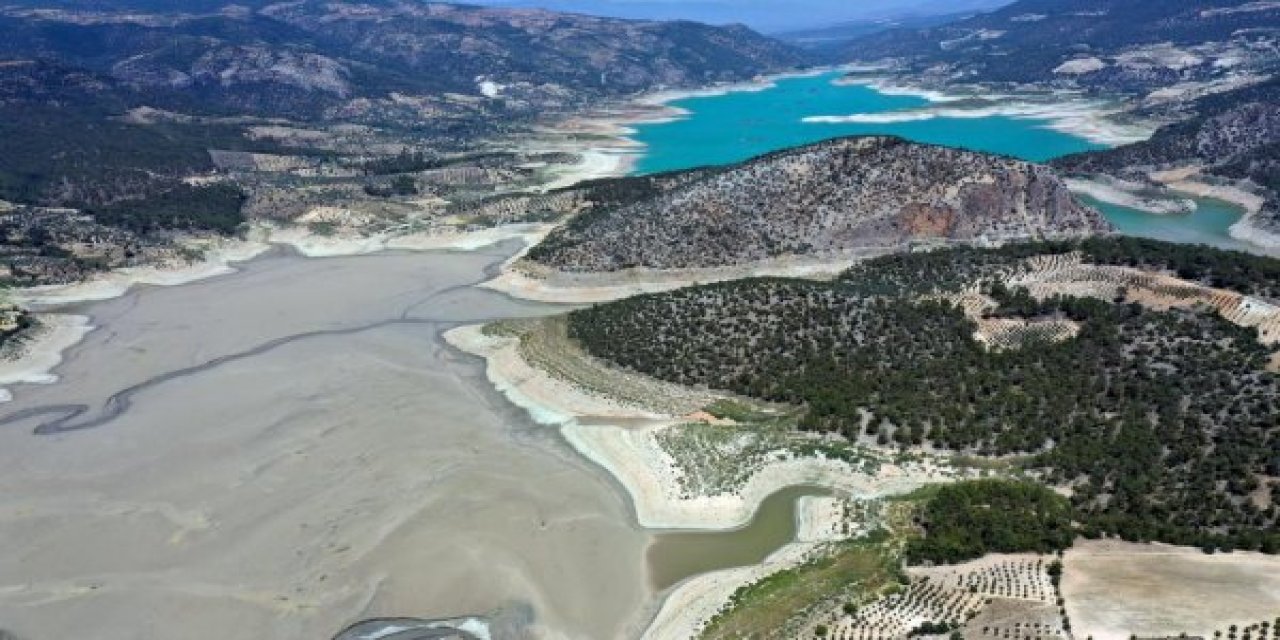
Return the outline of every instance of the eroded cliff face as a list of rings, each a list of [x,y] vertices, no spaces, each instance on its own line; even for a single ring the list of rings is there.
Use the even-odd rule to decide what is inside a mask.
[[[612,271],[631,267],[682,268],[726,266],[785,256],[836,254],[865,248],[900,247],[922,240],[972,242],[1053,237],[1078,237],[1111,230],[1100,214],[1076,200],[1050,169],[1014,159],[912,143],[888,136],[840,139],[764,156],[631,201],[599,207],[554,233],[529,255],[534,261],[568,272]]]

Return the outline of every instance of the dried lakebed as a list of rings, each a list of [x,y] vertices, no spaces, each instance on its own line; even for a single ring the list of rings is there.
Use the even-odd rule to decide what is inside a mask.
[[[536,426],[489,387],[480,363],[445,346],[438,336],[458,324],[548,313],[556,308],[513,300],[475,287],[517,249],[510,243],[475,253],[386,254],[317,260],[275,254],[247,263],[240,273],[178,287],[140,287],[117,299],[60,309],[88,317],[96,329],[65,353],[56,384],[15,386],[13,402],[0,405],[0,482],[7,496],[0,508],[0,537],[10,542],[0,561],[0,626],[21,638],[71,637],[90,629],[96,638],[327,638],[362,618],[494,614],[507,625],[578,637],[615,637],[633,632],[652,598],[644,566],[651,536],[634,524],[630,505],[603,472],[573,454],[552,430]]]

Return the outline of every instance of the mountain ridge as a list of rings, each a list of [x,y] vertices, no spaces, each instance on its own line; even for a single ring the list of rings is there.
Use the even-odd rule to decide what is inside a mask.
[[[1141,93],[1181,82],[1212,80],[1260,65],[1274,71],[1276,60],[1251,47],[1274,48],[1275,35],[1280,29],[1280,6],[1236,0],[1174,0],[1156,3],[1140,0],[1021,0],[1005,7],[953,23],[925,29],[887,31],[859,39],[845,50],[845,59],[862,61],[894,59],[905,69],[937,82],[1039,83],[1107,92]]]

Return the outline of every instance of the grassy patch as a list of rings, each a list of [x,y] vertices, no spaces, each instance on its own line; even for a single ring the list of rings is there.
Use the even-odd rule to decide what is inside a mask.
[[[699,637],[706,639],[735,638],[793,638],[812,613],[843,603],[848,606],[858,606],[903,588],[908,581],[900,562],[903,546],[911,533],[910,519],[918,506],[913,501],[881,502],[884,526],[864,537],[833,544],[817,557],[801,565],[772,574],[735,592],[724,609],[709,621]]]
[[[742,423],[753,422],[765,422],[777,419],[779,417],[777,413],[763,411],[756,406],[746,402],[728,399],[720,399],[705,407],[706,412],[720,419],[724,419]]]
[[[308,230],[313,234],[324,237],[330,237],[335,235],[337,231],[337,226],[334,222],[328,221],[316,221],[308,224]]]
[[[719,425],[696,423],[679,425],[657,432],[658,443],[675,461],[682,472],[681,483],[686,496],[720,495],[740,490],[761,467],[776,460],[819,457],[847,462],[866,474],[876,474],[882,462],[882,455],[857,445],[796,431],[797,414],[767,414],[736,406],[731,411],[736,415],[735,424]],[[749,416],[765,418],[752,421],[738,420]],[[714,413],[710,406],[707,411],[718,417],[728,417]]]

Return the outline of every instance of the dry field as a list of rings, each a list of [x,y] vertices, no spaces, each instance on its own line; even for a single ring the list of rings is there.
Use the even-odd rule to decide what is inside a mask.
[[[1249,553],[1207,555],[1195,549],[1149,544],[1135,544],[1107,541],[1081,541],[1066,553],[1062,589],[1077,638],[1093,636],[1094,640],[1124,640],[1135,634],[1140,637],[1189,635],[1211,637],[1215,631],[1271,620],[1280,615],[1280,557]]]

